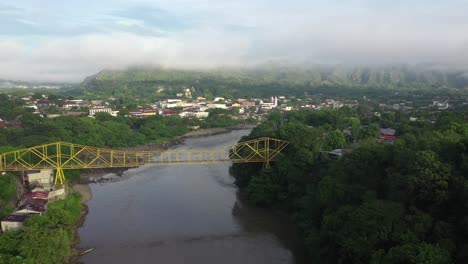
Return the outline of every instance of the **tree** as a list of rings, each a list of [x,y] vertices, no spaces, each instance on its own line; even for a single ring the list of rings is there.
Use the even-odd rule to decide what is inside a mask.
[[[335,130],[328,134],[327,139],[327,145],[332,149],[345,147],[343,146],[346,144],[346,140],[345,136],[343,132],[339,130]]]
[[[24,227],[23,239],[19,247],[19,251],[21,255],[35,260],[35,263],[40,264],[59,264],[64,263],[70,254],[69,236],[65,230],[61,229],[50,229],[34,226]]]
[[[253,177],[249,183],[247,190],[248,196],[251,201],[258,206],[268,206],[272,205],[275,199],[275,195],[277,190],[277,186],[273,182],[271,178],[271,173],[262,173],[261,175]]]
[[[448,198],[448,192],[449,170],[448,166],[442,163],[435,152],[428,150],[430,151],[419,151],[416,155],[416,160],[414,163],[414,168],[413,172],[409,177],[410,190],[412,191],[417,200],[426,203],[433,203],[439,204]]]

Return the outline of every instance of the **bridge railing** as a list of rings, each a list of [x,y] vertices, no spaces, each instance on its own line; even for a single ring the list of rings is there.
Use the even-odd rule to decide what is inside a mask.
[[[63,142],[57,142],[4,153],[0,155],[0,171],[19,171],[49,169],[56,169],[58,181],[64,183],[63,169],[109,168],[126,167],[133,167],[145,165],[166,165],[189,164],[206,164],[228,162],[242,163],[249,162],[263,162],[268,166],[271,161],[287,146],[288,142],[282,140],[265,137],[239,143],[235,145],[208,149],[182,150],[140,151],[129,151],[108,149]]]

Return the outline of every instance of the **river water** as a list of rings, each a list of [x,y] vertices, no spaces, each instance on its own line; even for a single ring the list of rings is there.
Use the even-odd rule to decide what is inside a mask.
[[[82,257],[80,261],[87,264],[100,263],[161,263],[165,264],[192,263],[196,264],[221,263],[262,264],[288,263],[300,264],[304,262],[294,230],[287,219],[269,211],[250,207],[240,198],[232,176],[228,172],[230,164],[218,164],[216,165],[188,165],[141,167],[127,171],[119,181],[91,185],[93,199],[88,202],[89,212],[84,225],[79,230],[82,248],[96,248],[92,252]],[[186,149],[209,148],[234,144],[250,131],[238,130],[230,133],[200,138],[187,139],[184,144],[174,147],[174,149]]]

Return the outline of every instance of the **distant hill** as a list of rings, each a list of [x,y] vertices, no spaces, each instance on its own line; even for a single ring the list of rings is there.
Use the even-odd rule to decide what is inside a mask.
[[[3,90],[10,89],[57,89],[66,87],[70,87],[77,84],[61,83],[37,82],[18,81],[14,80],[8,80],[0,79],[0,89],[5,89]]]
[[[301,94],[310,89],[325,87],[333,87],[409,89],[458,88],[468,88],[468,73],[458,70],[442,70],[433,66],[415,66],[401,65],[368,67],[362,66],[315,66],[301,67],[269,65],[262,67],[238,69],[194,70],[181,70],[161,68],[132,68],[124,70],[104,70],[95,75],[86,78],[82,85],[87,93],[118,96],[120,94],[130,95],[145,94],[149,96],[169,96],[184,89],[190,88],[196,95],[221,96],[228,94],[236,95],[259,96],[288,93]]]

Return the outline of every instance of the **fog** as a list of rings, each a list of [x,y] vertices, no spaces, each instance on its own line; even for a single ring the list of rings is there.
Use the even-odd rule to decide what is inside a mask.
[[[24,0],[6,5],[0,4],[0,23],[9,26],[0,28],[0,78],[36,81],[57,81],[78,82],[87,76],[106,68],[123,68],[137,65],[194,68],[211,68],[221,66],[236,66],[243,67],[269,62],[303,64],[371,64],[430,63],[452,68],[466,68],[468,64],[468,18],[465,13],[468,8],[467,1],[415,1],[410,4],[399,1],[389,4],[378,4],[373,1],[319,1],[312,3],[305,1],[248,1],[242,0],[234,2],[221,0],[191,1],[187,0],[171,1],[105,1],[86,7],[60,4],[56,1],[33,2]]]

